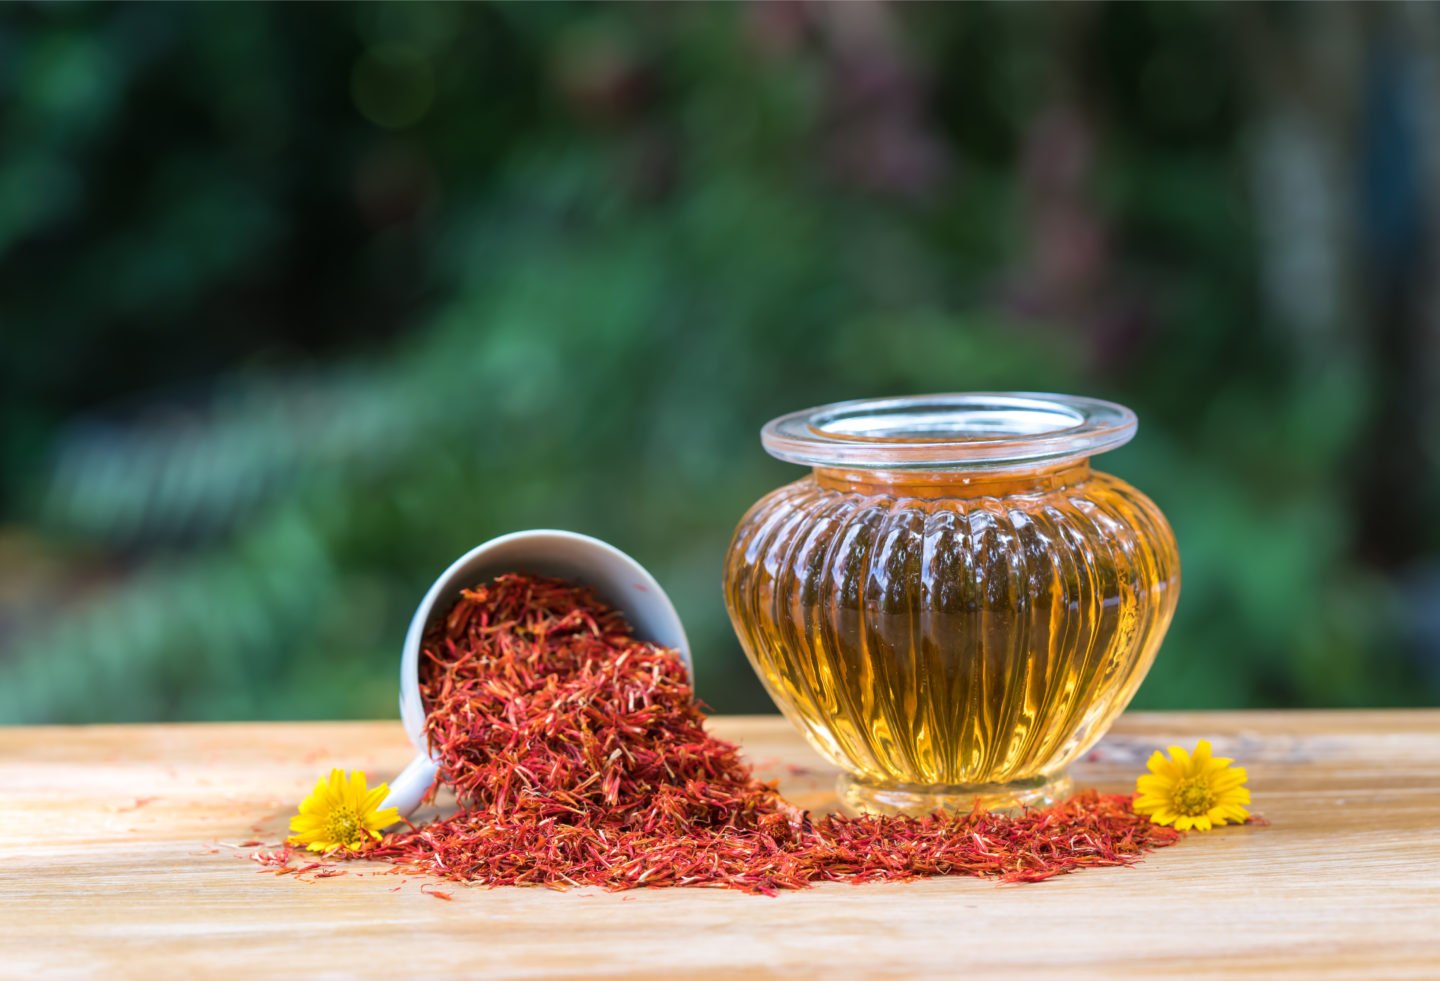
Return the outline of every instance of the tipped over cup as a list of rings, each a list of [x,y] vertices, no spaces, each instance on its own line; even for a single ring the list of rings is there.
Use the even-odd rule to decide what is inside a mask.
[[[684,630],[675,608],[653,576],[633,558],[600,539],[564,530],[539,529],[506,534],[475,547],[455,561],[431,586],[412,618],[403,649],[400,673],[400,715],[408,738],[417,751],[416,757],[391,781],[389,793],[381,807],[394,807],[404,816],[413,813],[434,781],[439,763],[431,756],[425,734],[425,709],[419,687],[420,652],[425,633],[432,622],[445,616],[464,591],[480,586],[505,573],[526,573],[561,579],[590,588],[599,599],[622,613],[639,639],[678,651],[693,682],[693,660]]]

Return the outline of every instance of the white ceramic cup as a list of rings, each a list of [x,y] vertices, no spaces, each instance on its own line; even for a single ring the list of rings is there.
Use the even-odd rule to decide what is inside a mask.
[[[648,571],[627,554],[593,537],[560,530],[528,530],[500,536],[474,548],[453,563],[430,588],[413,617],[404,645],[400,674],[400,710],[403,726],[418,755],[390,784],[389,793],[381,807],[396,807],[402,816],[412,813],[433,781],[438,765],[429,755],[424,732],[425,712],[419,689],[418,668],[422,638],[431,620],[446,614],[464,589],[476,587],[503,573],[516,572],[559,578],[590,587],[598,598],[623,613],[638,638],[679,651],[693,680],[693,661],[684,629],[671,601]]]

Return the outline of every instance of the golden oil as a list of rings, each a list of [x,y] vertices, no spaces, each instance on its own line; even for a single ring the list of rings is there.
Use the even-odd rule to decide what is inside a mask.
[[[765,496],[740,522],[727,557],[724,577],[726,605],[745,651],[776,703],[821,753],[843,769],[841,798],[849,809],[924,812],[938,806],[968,808],[976,801],[1002,807],[1047,801],[1068,792],[1064,769],[1098,739],[1131,699],[1149,667],[1177,605],[1180,569],[1173,533],[1155,505],[1129,485],[1080,461],[1023,469],[815,470],[814,474]]]

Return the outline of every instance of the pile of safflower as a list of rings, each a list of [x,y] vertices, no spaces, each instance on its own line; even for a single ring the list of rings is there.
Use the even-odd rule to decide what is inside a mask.
[[[675,651],[636,640],[621,616],[581,587],[538,577],[508,575],[469,592],[425,635],[420,686],[427,709],[427,738],[441,766],[437,781],[453,788],[461,809],[451,816],[369,841],[365,832],[333,855],[391,861],[400,871],[491,885],[598,886],[612,891],[642,886],[712,886],[769,894],[822,881],[892,881],[946,875],[989,876],[1012,882],[1034,882],[1087,867],[1129,865],[1149,850],[1174,843],[1181,834],[1135,813],[1130,796],[1086,792],[1060,804],[1011,816],[986,811],[928,816],[826,816],[817,819],[783,801],[773,784],[758,780],[736,746],[707,733],[682,660]]]

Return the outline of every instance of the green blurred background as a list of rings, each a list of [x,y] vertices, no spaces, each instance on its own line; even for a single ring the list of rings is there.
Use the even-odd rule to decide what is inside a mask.
[[[1178,618],[1136,704],[1163,707],[1426,704],[1440,696],[1440,25],[1437,6],[1079,5],[206,5],[43,3],[0,7],[0,722],[393,716],[401,636],[430,580],[469,546],[509,530],[548,525],[597,534],[637,556],[671,592],[691,634],[701,696],[722,712],[768,708],[730,630],[719,593],[721,558],[734,524],[755,498],[802,472],[765,456],[756,433],[771,415],[827,401],[873,395],[1004,388],[1077,392],[1126,402],[1142,417],[1138,439],[1099,463],[1150,493],[1175,524],[1186,574]]]

